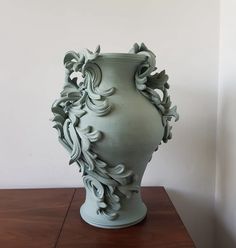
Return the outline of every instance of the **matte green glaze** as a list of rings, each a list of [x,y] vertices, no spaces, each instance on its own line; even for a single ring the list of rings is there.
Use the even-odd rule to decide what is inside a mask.
[[[135,44],[129,53],[106,53],[100,54],[100,47],[93,53],[88,50],[78,52],[68,52],[63,60],[66,70],[66,76],[64,88],[59,99],[52,105],[52,111],[55,116],[53,120],[59,133],[59,140],[70,153],[70,164],[76,162],[81,170],[86,191],[86,199],[80,210],[82,218],[87,222],[95,226],[106,228],[121,228],[135,224],[144,218],[147,210],[141,198],[140,191],[141,180],[147,164],[150,160],[153,152],[157,149],[161,141],[166,142],[171,138],[171,129],[169,122],[173,116],[177,121],[178,117],[175,107],[170,108],[171,104],[167,91],[169,87],[167,82],[168,78],[164,71],[155,74],[155,55],[143,44],[139,45]],[[78,79],[77,71],[82,75],[82,81]],[[161,91],[162,98],[154,89]]]

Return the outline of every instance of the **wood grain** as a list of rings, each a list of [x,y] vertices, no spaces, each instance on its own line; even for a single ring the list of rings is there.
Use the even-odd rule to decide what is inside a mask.
[[[84,200],[84,189],[77,189],[61,234],[57,243],[57,247],[62,248],[108,248],[165,248],[182,248],[195,247],[188,233],[163,187],[147,187],[142,190],[143,199],[148,208],[148,215],[142,222],[134,226],[123,229],[115,230],[102,229],[90,226],[80,218],[79,209]]]
[[[26,189],[22,190],[0,190],[0,248],[48,248],[54,247],[57,239],[58,239],[63,223],[65,217],[69,207],[75,191],[74,189],[35,189],[33,190]]]

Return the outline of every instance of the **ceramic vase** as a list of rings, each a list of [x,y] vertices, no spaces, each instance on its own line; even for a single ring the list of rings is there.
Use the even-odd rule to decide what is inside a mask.
[[[169,84],[167,83],[168,77],[164,71],[157,73],[155,65],[155,56],[143,43],[139,45],[135,43],[129,53],[100,53],[100,46],[93,52],[86,49],[79,52],[70,51],[64,57],[65,75],[65,83],[59,99],[55,101],[52,107],[54,127],[58,130],[59,140],[70,154],[70,163],[76,163],[81,171],[86,192],[86,199],[80,210],[81,217],[88,223],[94,226],[105,228],[123,228],[140,222],[146,215],[147,209],[141,198],[140,189],[141,181],[147,164],[150,160],[153,153],[162,142],[167,142],[171,137],[171,127],[169,122],[173,116],[176,121],[178,117],[176,106],[172,107],[168,93]]]

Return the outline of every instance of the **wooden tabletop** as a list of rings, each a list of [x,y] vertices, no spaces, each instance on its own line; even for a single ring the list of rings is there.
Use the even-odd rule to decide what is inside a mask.
[[[128,228],[111,230],[98,228],[89,225],[80,218],[79,209],[84,200],[84,189],[35,189],[13,190],[0,190],[0,248],[52,248],[56,247],[61,248],[121,248],[159,248],[195,247],[194,244],[163,187],[142,187],[142,193],[143,199],[148,209],[147,217],[143,221],[136,225]]]

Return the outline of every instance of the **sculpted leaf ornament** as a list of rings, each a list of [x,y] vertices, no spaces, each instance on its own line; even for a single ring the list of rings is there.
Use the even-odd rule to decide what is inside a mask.
[[[129,53],[142,54],[146,56],[147,60],[139,66],[136,72],[135,77],[135,81],[136,87],[142,95],[144,95],[158,110],[162,117],[162,123],[164,127],[164,135],[162,140],[166,143],[170,139],[173,137],[171,131],[172,127],[169,123],[173,116],[176,122],[179,118],[176,106],[172,107],[171,106],[170,96],[168,94],[169,84],[167,83],[168,77],[163,69],[160,73],[156,72],[156,62],[154,53],[149,50],[142,42],[140,46],[136,43],[135,43]],[[161,97],[156,90],[162,91],[162,99]]]

